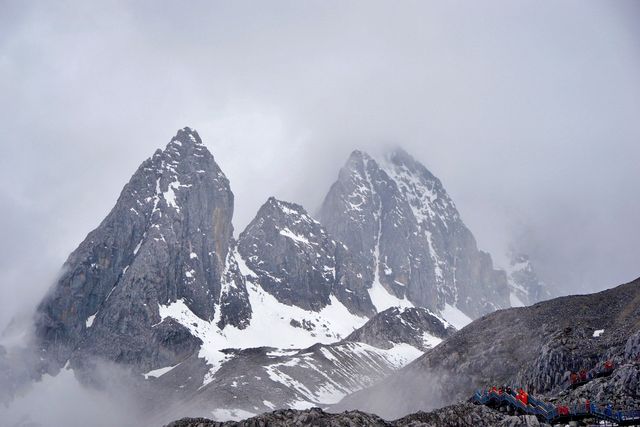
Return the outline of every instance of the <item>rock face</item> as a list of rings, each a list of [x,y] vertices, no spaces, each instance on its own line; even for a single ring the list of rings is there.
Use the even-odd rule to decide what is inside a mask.
[[[395,345],[404,343],[425,351],[434,347],[454,333],[455,329],[426,309],[422,308],[405,308],[395,307],[386,310],[373,317],[364,325],[349,335],[345,340],[350,341],[366,343],[378,348],[386,349],[391,348]]]
[[[159,150],[141,165],[124,188],[114,208],[96,229],[92,231],[66,261],[61,278],[37,309],[36,334],[51,364],[48,369],[54,371],[71,358],[80,362],[86,355],[95,355],[118,363],[131,364],[146,370],[175,363],[194,351],[201,342],[183,327],[172,320],[162,321],[158,309],[159,305],[183,299],[188,307],[202,319],[215,320],[222,326],[227,325],[243,328],[249,321],[251,312],[243,281],[231,252],[233,200],[228,181],[196,133],[185,127],[171,140],[163,151]]]
[[[343,245],[333,240],[319,222],[310,217],[301,206],[270,198],[260,209],[254,219],[240,235],[238,249],[250,269],[256,274],[259,285],[278,299],[282,303],[296,306],[309,310],[318,311],[330,304],[330,295],[334,295],[353,312],[362,315],[373,315],[375,311],[364,285],[364,281],[356,276],[353,269],[356,265],[351,261],[349,253]]]
[[[558,298],[529,307],[501,310],[478,319],[427,353],[380,384],[348,397],[334,409],[358,408],[362,410],[376,409],[381,416],[391,417],[411,412],[421,408],[439,407],[471,396],[474,390],[492,384],[521,384],[534,394],[575,402],[588,397],[593,401],[609,402],[627,408],[639,408],[638,388],[640,373],[637,355],[640,351],[638,333],[640,318],[640,278],[633,282],[599,293]],[[570,392],[565,391],[569,384],[570,372],[594,368],[611,359],[617,367],[610,377],[596,379]]]
[[[402,150],[396,150],[379,162],[360,151],[353,152],[326,197],[320,211],[320,219],[332,235],[347,246],[357,264],[363,266],[362,274],[377,309],[382,311],[395,303],[379,296],[389,294],[398,299],[439,312],[443,311],[447,305],[456,307],[473,318],[500,308],[509,307],[507,279],[505,273],[494,269],[489,255],[478,250],[474,237],[464,224],[453,202],[444,189],[440,181],[423,166]]]

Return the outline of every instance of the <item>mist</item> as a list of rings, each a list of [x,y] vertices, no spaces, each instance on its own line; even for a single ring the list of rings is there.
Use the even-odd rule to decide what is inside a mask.
[[[375,153],[390,145],[401,145],[442,180],[481,247],[491,253],[499,266],[510,246],[530,254],[542,277],[561,293],[591,292],[628,281],[639,275],[640,195],[640,7],[637,2],[562,1],[558,2],[377,2],[190,2],[34,2],[4,1],[0,6],[0,139],[0,195],[2,199],[0,253],[0,327],[19,313],[30,313],[53,282],[66,257],[108,212],[136,167],[184,126],[195,127],[229,178],[236,197],[235,229],[240,232],[270,195],[300,203],[314,213],[350,152],[356,148]]]
[[[106,427],[115,425],[128,426],[136,425],[134,420],[141,418],[130,405],[122,398],[118,399],[110,393],[82,386],[76,379],[71,371],[63,371],[54,377],[46,375],[40,382],[34,384],[4,408],[0,406],[3,422],[8,426],[62,426],[79,427],[89,425],[102,426]]]

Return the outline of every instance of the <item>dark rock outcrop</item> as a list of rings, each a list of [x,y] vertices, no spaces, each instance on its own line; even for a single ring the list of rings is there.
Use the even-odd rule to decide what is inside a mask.
[[[263,426],[286,427],[296,427],[310,425],[321,427],[340,427],[344,426],[355,427],[367,426],[374,427],[451,427],[469,426],[478,427],[544,427],[533,417],[519,417],[505,415],[482,406],[477,406],[467,403],[462,403],[430,412],[418,412],[393,421],[387,421],[375,415],[359,411],[348,411],[341,413],[332,413],[326,412],[319,408],[313,408],[305,410],[280,410],[264,414],[241,421],[216,422],[205,418],[185,418],[170,423],[165,427],[254,427]]]
[[[362,342],[376,347],[386,349],[393,347],[393,345],[403,343],[408,344],[425,351],[433,347],[443,340],[450,336],[455,332],[454,328],[446,324],[440,319],[424,308],[403,308],[396,307],[385,310],[373,317],[364,325],[349,335],[344,341]]]
[[[284,304],[295,305],[307,310],[317,311],[329,304],[330,295],[334,294],[351,311],[357,314],[372,315],[375,311],[362,280],[355,275],[349,253],[342,244],[333,240],[320,223],[315,220],[299,205],[278,200],[272,197],[259,210],[255,218],[239,236],[238,249],[246,263],[257,276],[260,286]]]

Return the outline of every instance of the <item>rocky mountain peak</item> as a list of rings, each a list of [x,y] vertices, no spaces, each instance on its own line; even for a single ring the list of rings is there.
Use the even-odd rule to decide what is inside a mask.
[[[461,310],[469,316],[476,317],[500,307],[509,307],[505,274],[494,270],[490,256],[478,250],[475,240],[460,218],[458,211],[439,180],[422,165],[403,150],[397,149],[378,161],[360,151],[353,152],[340,172],[337,180],[331,187],[320,210],[319,218],[331,234],[348,247],[354,259],[364,270],[362,274],[374,304],[379,312],[393,305],[415,305],[429,308],[435,312]]]
[[[276,217],[284,223],[291,225],[299,224],[300,228],[305,225],[312,226],[320,226],[320,224],[308,214],[306,210],[300,205],[293,203],[279,200],[272,196],[267,201],[260,209],[257,216],[271,218]]]
[[[242,327],[250,316],[244,283],[231,253],[232,233],[233,196],[228,181],[196,132],[184,127],[169,143],[141,165],[125,186],[113,209],[97,228],[91,232],[66,261],[62,276],[39,307],[36,322],[37,335],[45,350],[56,355],[52,359],[62,366],[71,356],[84,352],[97,352],[102,358],[124,361],[134,361],[143,366],[174,360],[197,346],[197,341],[182,326],[162,321],[158,306],[181,300],[198,317]],[[170,335],[183,336],[181,340],[166,340]]]
[[[176,135],[172,139],[172,141],[177,141],[188,144],[191,142],[194,144],[202,144],[202,141],[198,133],[195,129],[191,129],[190,127],[185,127],[178,130]]]
[[[460,220],[458,210],[439,179],[432,174],[427,168],[402,149],[398,148],[388,153],[381,162],[382,167],[396,183],[399,189],[407,200],[419,225],[428,229],[431,224],[447,227],[452,223]]]
[[[283,303],[317,311],[329,304],[329,299],[335,280],[335,258],[336,244],[328,235],[323,227],[316,221],[299,205],[278,200],[272,197],[259,209],[256,216],[240,235],[238,247],[240,253],[248,266],[259,275],[259,284]]]
[[[350,154],[347,163],[347,165],[354,163],[354,164],[360,162],[365,162],[373,159],[369,154],[361,150],[357,149],[354,149]]]

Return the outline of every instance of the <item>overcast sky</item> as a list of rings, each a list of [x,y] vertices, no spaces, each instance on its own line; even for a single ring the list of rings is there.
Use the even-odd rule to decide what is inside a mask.
[[[236,197],[235,232],[241,231],[269,195],[304,204],[313,213],[352,149],[374,151],[393,143],[404,147],[443,181],[480,245],[501,262],[510,243],[530,253],[545,279],[556,284],[563,293],[592,291],[628,281],[640,275],[640,1],[383,2],[357,1],[226,2],[0,1],[0,228],[0,326],[19,308],[35,303],[50,285],[67,256],[112,207],[120,191],[140,163],[186,125],[196,128],[229,178]]]

